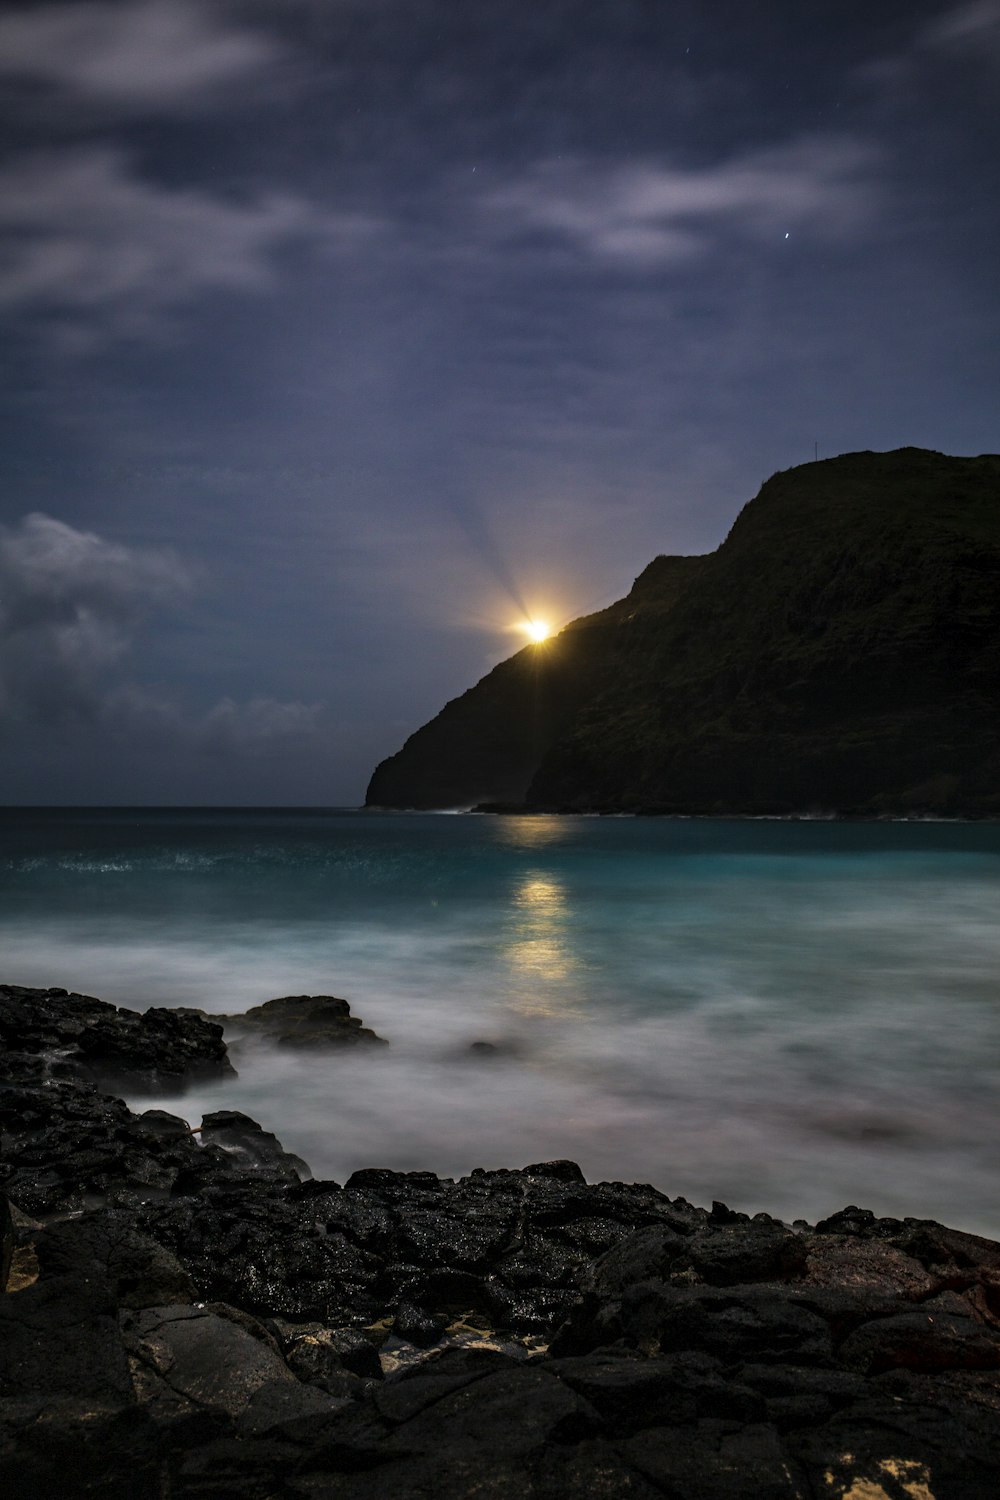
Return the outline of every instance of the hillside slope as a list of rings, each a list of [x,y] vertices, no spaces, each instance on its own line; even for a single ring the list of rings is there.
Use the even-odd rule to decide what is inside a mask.
[[[566,629],[547,648],[528,648],[501,665],[410,739],[373,777],[367,801],[390,806],[441,806],[500,800],[537,808],[714,813],[796,813],[1000,815],[997,703],[1000,684],[1000,457],[952,458],[915,449],[854,454],[777,473],[742,511],[723,545],[705,558],[656,558],[621,602]]]
[[[526,648],[501,663],[469,691],[445,705],[440,713],[408,739],[400,751],[379,764],[369,784],[365,805],[419,808],[469,807],[484,802],[521,803],[545,753],[571,728],[580,709],[608,685],[609,659],[622,619],[620,603],[603,612],[573,622],[551,642]]]

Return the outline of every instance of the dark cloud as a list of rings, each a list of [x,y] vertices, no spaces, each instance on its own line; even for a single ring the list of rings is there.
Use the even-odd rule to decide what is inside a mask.
[[[0,376],[0,522],[4,517],[5,714],[16,795],[357,801],[373,762],[512,647],[507,628],[522,609],[565,619],[621,594],[653,553],[714,548],[739,508],[771,471],[829,452],[915,443],[961,453],[994,447],[1000,317],[995,248],[1000,226],[1000,130],[992,85],[1000,0],[820,0],[817,4],[625,0],[473,0],[41,0],[0,14],[0,108],[8,131],[0,166],[0,296],[12,354]],[[34,537],[105,560],[100,587],[67,562],[57,606],[54,581],[28,583],[26,508],[62,518]],[[74,722],[73,753],[42,727]]]
[[[241,702],[226,696],[199,714],[183,708],[175,700],[134,684],[121,684],[108,691],[100,704],[101,727],[119,738],[122,748],[155,746],[159,754],[183,755],[189,763],[181,770],[197,774],[199,758],[206,757],[228,761],[287,755],[308,748],[315,750],[331,740],[333,729],[323,704],[283,701],[261,695]]]
[[[1000,60],[1000,3],[996,0],[971,0],[940,13],[918,35],[918,45],[931,49],[938,48],[968,53],[996,61]]]
[[[37,513],[26,516],[18,528],[0,528],[0,575],[3,591],[3,617],[7,631],[25,629],[52,620],[62,623],[90,610],[111,620],[129,621],[148,606],[178,597],[191,586],[191,575],[173,552],[129,548],[111,543],[92,533],[81,532],[49,516]]]
[[[928,86],[933,88],[942,102],[948,100],[955,82],[940,70],[949,67],[959,70],[967,86],[978,77],[992,89],[995,85],[995,72],[1000,63],[1000,0],[971,0],[957,5],[932,8],[930,15],[914,23],[897,49],[863,60],[858,69],[858,77],[890,100],[910,94],[926,107]],[[955,123],[940,107],[925,118],[939,130]]]
[[[148,114],[217,106],[232,98],[228,91],[235,83],[244,86],[281,62],[285,49],[275,36],[239,20],[211,0],[76,0],[68,3],[7,9],[0,19],[0,79],[16,85],[29,82],[60,101],[131,114]]]
[[[10,248],[0,269],[0,305],[14,313],[36,310],[46,317],[67,317],[85,340],[162,333],[164,316],[210,294],[264,292],[273,284],[275,253],[299,240],[332,242],[368,233],[368,225],[356,216],[340,216],[317,208],[298,195],[275,190],[244,199],[209,193],[199,188],[167,186],[142,178],[121,148],[88,146],[65,150],[28,153],[0,166],[0,232]]]
[[[487,191],[482,202],[504,235],[534,230],[567,241],[588,255],[636,268],[684,264],[715,247],[721,237],[736,234],[773,242],[803,233],[819,240],[835,239],[865,223],[874,203],[873,179],[880,155],[871,145],[851,138],[800,139],[780,146],[741,153],[707,167],[693,168],[649,160],[588,163],[577,160],[545,161],[514,181]]]
[[[0,529],[0,732],[7,740],[33,728],[94,733],[114,739],[120,755],[153,744],[174,754],[253,757],[316,738],[324,729],[322,706],[256,696],[240,704],[227,695],[201,713],[189,711],[168,695],[128,679],[136,636],[152,613],[184,603],[194,587],[194,575],[173,551],[125,547],[42,514],[30,514],[17,527]]]
[[[107,676],[128,652],[132,628],[152,607],[178,598],[190,585],[190,576],[172,553],[124,548],[40,514],[31,514],[17,528],[0,529],[0,635],[3,643],[0,694],[3,715],[13,721],[38,717],[52,720],[95,715],[103,698]]]

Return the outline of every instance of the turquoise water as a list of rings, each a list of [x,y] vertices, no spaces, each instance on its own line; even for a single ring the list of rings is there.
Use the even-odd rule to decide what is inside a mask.
[[[240,1080],[160,1103],[195,1120],[208,1108],[239,1107],[262,1119],[319,1174],[340,1179],[358,1166],[428,1167],[446,1174],[565,1155],[578,1159],[589,1177],[643,1180],[701,1203],[719,1197],[743,1209],[812,1218],[854,1201],[882,1212],[925,1214],[1000,1237],[1000,828],[994,825],[805,823],[282,812],[24,810],[0,814],[0,979],[30,985],[66,985],[125,1005],[184,1004],[225,1012],[286,993],[338,993],[392,1045],[371,1055],[305,1056],[260,1052],[239,1058]],[[467,1051],[477,1039],[497,1044],[489,1059]]]

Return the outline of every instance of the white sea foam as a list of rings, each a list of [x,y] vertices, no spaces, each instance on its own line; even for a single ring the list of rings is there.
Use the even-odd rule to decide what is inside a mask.
[[[343,1180],[353,1169],[375,1164],[401,1169],[431,1168],[444,1175],[556,1157],[576,1158],[590,1178],[641,1180],[701,1202],[717,1196],[742,1209],[815,1218],[853,1201],[886,1213],[931,1216],[997,1237],[995,1094],[964,1089],[966,1049],[957,1054],[942,1025],[935,1075],[918,1084],[902,1061],[894,1073],[883,1062],[894,1050],[899,1022],[889,1014],[874,1018],[862,1038],[837,1023],[815,1023],[790,1049],[772,1025],[740,1037],[720,1031],[712,1016],[621,1023],[550,1024],[534,1031],[515,1021],[485,1028],[446,1010],[421,1009],[388,1049],[319,1056],[256,1048],[239,1056],[240,1079],[225,1088],[202,1088],[181,1100],[152,1101],[196,1122],[209,1108],[237,1107],[267,1122],[289,1146],[307,1159],[316,1175]],[[468,1043],[482,1037],[510,1050],[490,1057],[467,1052]],[[965,1039],[970,1052],[987,1040],[985,1029]]]
[[[852,1201],[885,1213],[928,1215],[1000,1238],[997,1179],[1000,1108],[999,926],[1000,864],[984,832],[744,826],[732,836],[691,821],[676,829],[635,820],[424,819],[359,820],[325,836],[308,827],[298,843],[253,827],[238,846],[220,834],[143,846],[64,849],[44,860],[29,848],[7,884],[0,925],[4,980],[79,989],[125,1005],[178,1004],[232,1012],[284,993],[338,993],[391,1047],[323,1056],[261,1049],[238,1058],[238,1081],[151,1103],[196,1120],[215,1107],[241,1108],[266,1124],[319,1175],[341,1180],[358,1166],[428,1167],[447,1175],[565,1155],[578,1160],[589,1177],[643,1180],[701,1203],[718,1196],[745,1210],[815,1218]],[[496,1054],[469,1054],[475,1040],[493,1041]]]

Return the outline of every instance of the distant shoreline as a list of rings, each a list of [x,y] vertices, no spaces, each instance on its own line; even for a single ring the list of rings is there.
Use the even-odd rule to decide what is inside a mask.
[[[361,814],[381,816],[488,817],[538,817],[602,819],[654,819],[660,821],[814,823],[878,825],[882,824],[1000,826],[1000,817],[975,814],[887,814],[800,812],[781,813],[717,812],[602,809],[552,809],[507,805],[482,804],[458,807],[393,807],[369,805],[253,804],[101,804],[0,804],[0,816],[21,815],[127,815],[196,815],[341,817]]]

